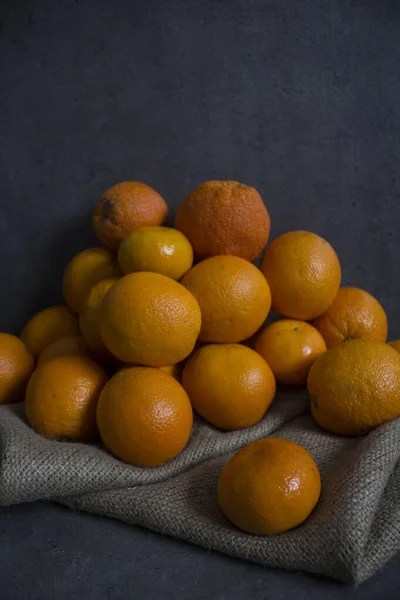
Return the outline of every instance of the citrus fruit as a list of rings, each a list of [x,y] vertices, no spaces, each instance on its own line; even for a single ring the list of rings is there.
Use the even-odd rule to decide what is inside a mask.
[[[189,439],[193,420],[192,408],[186,393],[180,384],[171,376],[161,370],[148,367],[130,367],[121,370],[108,381],[101,394],[97,410],[97,421],[100,434],[105,447],[116,457],[130,464],[143,467],[154,467],[169,461],[182,451]]]
[[[114,255],[109,249],[100,247],[87,249],[77,254],[69,263],[65,271],[63,281],[63,293],[64,299],[70,308],[76,312],[81,310],[84,302],[93,285],[106,278],[117,276],[120,274],[119,266]]]
[[[82,337],[83,336],[70,336],[68,337],[64,337],[57,340],[45,348],[40,354],[36,365],[39,366],[57,357],[65,355],[88,356],[90,357],[90,350]]]
[[[173,377],[180,383],[181,383],[183,367],[182,363],[177,363],[177,364],[161,367],[159,367],[160,369]]]
[[[370,340],[358,339],[341,344],[323,354],[315,361],[310,370],[307,384],[310,397],[312,414],[317,423],[325,429],[334,433],[346,435],[361,435],[390,420],[400,416],[400,354],[387,344]]]
[[[283,384],[299,386],[306,384],[308,373],[313,363],[319,355],[325,352],[327,348],[323,337],[313,326],[306,322],[288,319],[282,319],[267,326],[258,336],[255,349],[266,361],[272,369],[277,381]]]
[[[326,342],[328,348],[332,348],[342,342],[359,338],[385,342],[387,338],[388,328],[387,318],[384,310],[378,301],[366,291],[352,287],[341,287],[331,306],[321,315],[313,321],[313,325],[320,331]]]
[[[146,184],[135,181],[124,181],[113,186],[105,191],[98,200],[95,206],[93,214],[93,225],[96,233],[101,242],[112,249],[117,249],[123,238],[131,231],[143,226],[163,225],[168,216],[168,208],[166,202],[156,191]]]
[[[183,202],[176,213],[175,227],[184,233],[191,243],[197,257],[201,259],[220,254],[236,255],[253,262],[257,258],[267,243],[270,230],[270,217],[261,197],[255,188],[235,181],[214,181],[205,182],[195,188]]]
[[[261,420],[272,402],[276,389],[275,379],[270,368],[263,358],[250,348],[237,344],[214,344],[204,346],[189,358],[184,368],[182,382],[188,394],[195,411],[216,427],[225,430],[240,429],[254,425]]]
[[[57,305],[48,308],[38,313],[31,318],[26,325],[21,334],[21,339],[27,346],[34,357],[38,357],[44,349],[55,341],[63,337],[79,335],[79,330],[78,321],[75,315],[65,306]]]
[[[161,274],[142,272],[137,272],[125,276],[115,283],[103,300],[101,311],[100,328],[101,335],[106,346],[115,357],[124,362],[158,367],[178,363],[188,356],[193,349],[201,327],[201,314],[199,306],[193,295],[179,283]]]
[[[87,345],[99,355],[107,360],[113,360],[113,356],[106,347],[101,336],[100,331],[101,308],[104,297],[116,282],[119,278],[107,278],[98,282],[92,287],[83,304],[79,316],[79,324],[82,335]]]
[[[392,347],[398,351],[399,353],[400,351],[400,340],[395,340],[388,342],[388,345]]]
[[[118,253],[118,258],[121,269],[126,274],[139,271],[157,272],[178,281],[192,266],[193,260],[193,251],[190,243],[184,235],[178,230],[166,227],[143,227],[128,234],[121,242]]]
[[[248,533],[258,535],[271,535],[283,533],[303,523],[314,509],[319,499],[321,487],[320,477],[318,468],[310,454],[301,446],[285,439],[269,438],[252,442],[237,452],[223,468],[218,481],[218,504],[227,519],[238,528]]]
[[[310,320],[322,314],[333,302],[339,289],[341,278],[341,268],[336,253],[328,242],[314,233],[306,231],[290,231],[276,238],[267,248],[262,259],[260,269],[264,274],[270,286],[272,298],[272,310],[283,316],[300,320]]]
[[[49,438],[58,439],[63,438],[78,441],[89,441],[94,438],[97,432],[96,421],[96,408],[100,393],[107,380],[106,374],[98,365],[85,356],[60,356],[43,364],[36,369],[29,382],[26,394],[25,407],[26,418],[35,431]]]
[[[232,256],[216,256],[198,263],[182,278],[181,282],[194,296],[200,305],[202,316],[202,324],[199,340],[205,342],[233,343],[242,341],[254,334],[263,323],[269,312],[271,303],[270,289],[264,276],[254,265],[240,257]]]
[[[7,333],[0,333],[0,404],[23,401],[26,387],[35,365],[34,359],[27,347],[18,337]]]

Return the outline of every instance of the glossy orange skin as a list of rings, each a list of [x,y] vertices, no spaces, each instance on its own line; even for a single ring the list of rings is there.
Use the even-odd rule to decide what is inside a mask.
[[[163,225],[168,217],[168,207],[161,195],[149,186],[143,183],[135,181],[123,181],[106,190],[100,197],[95,206],[93,214],[93,226],[97,235],[101,242],[115,251],[124,237],[130,232],[140,227],[147,226],[156,226]]]
[[[192,191],[178,209],[175,221],[175,227],[184,233],[193,246],[197,258],[202,259],[212,256],[222,254],[235,255],[251,261],[257,258],[267,243],[270,231],[270,218],[267,210],[258,191],[254,188],[235,181],[222,181],[215,180],[204,182]]]
[[[321,485],[318,468],[311,456],[304,448],[288,440],[277,438],[269,438],[252,442],[237,452],[224,467],[218,480],[218,504],[225,516],[238,528],[248,533],[258,535],[273,535],[282,533],[296,527],[305,521],[317,504],[320,495]]]
[[[111,288],[119,279],[114,277],[101,280],[94,285],[86,297],[79,315],[79,328],[86,343],[98,356],[103,358],[108,361],[112,361],[116,359],[107,348],[104,343],[100,333],[101,309],[104,298]]]
[[[134,272],[143,271],[160,273],[178,281],[193,265],[193,249],[187,238],[178,230],[167,227],[142,227],[129,233],[121,242],[118,252],[118,259],[121,270],[126,274]]]
[[[68,336],[70,337],[61,338],[45,348],[40,355],[37,362],[37,367],[57,357],[66,355],[83,356],[91,357],[90,349],[81,336]]]
[[[26,387],[35,365],[35,360],[25,344],[17,337],[13,335],[5,333],[0,333],[0,404],[6,404],[16,402],[23,401]]]
[[[237,344],[213,344],[204,346],[189,358],[184,368],[182,382],[188,394],[195,411],[215,426],[223,430],[229,430],[240,429],[252,426],[262,419],[273,400],[276,389],[275,379],[270,368],[263,358],[250,348]]]
[[[378,301],[366,291],[352,287],[341,287],[333,303],[326,312],[313,321],[313,325],[320,331],[324,338],[328,348],[333,348],[342,342],[352,339],[369,339],[381,342],[386,342],[388,330],[388,323],[385,311]]]
[[[339,289],[341,278],[341,267],[337,256],[331,245],[321,237],[313,233],[305,231],[290,231],[276,238],[267,248],[262,259],[260,267],[270,286],[272,298],[272,309],[282,316],[299,320],[312,320],[327,310],[334,300]]]
[[[197,264],[182,278],[181,282],[195,297],[200,305],[202,316],[202,325],[199,340],[203,342],[234,343],[241,342],[255,333],[264,322],[269,312],[271,304],[271,295],[267,281],[258,268],[249,262],[239,257],[222,255],[207,259]]]
[[[96,435],[97,431],[96,420],[96,409],[99,395],[107,380],[107,376],[101,368],[87,357],[79,356],[61,356],[51,360],[37,368],[30,379],[26,394],[25,405],[25,414],[28,421],[35,431],[46,437],[54,439],[67,439],[84,442],[92,440]]]
[[[308,373],[314,361],[327,350],[326,344],[322,336],[313,326],[306,322],[288,319],[282,319],[269,325],[262,330],[257,339],[255,349],[268,363],[278,382],[288,385],[301,386],[306,384]]]
[[[65,271],[63,281],[63,295],[64,299],[70,308],[75,312],[81,311],[87,296],[94,285],[103,279],[120,276],[121,272],[115,256],[108,248],[97,247],[84,250],[76,255],[70,262]]]
[[[114,284],[103,300],[101,311],[100,330],[104,343],[113,355],[123,362],[158,367],[179,363],[190,354],[194,347],[201,325],[201,314],[199,305],[193,295],[179,283],[163,275],[153,273],[140,272],[127,275]]]
[[[111,453],[122,461],[142,467],[155,467],[169,461],[181,452],[189,440],[193,419],[193,413],[188,396],[180,384],[171,376],[159,369],[147,367],[126,367],[111,378],[101,394],[97,410],[97,423],[103,443]]]
[[[25,344],[36,359],[42,353],[45,348],[60,338],[79,335],[79,331],[78,320],[68,307],[59,305],[48,308],[34,315],[28,322],[22,332],[20,338]]]
[[[321,355],[314,363],[310,370],[307,383],[311,404],[311,412],[318,425],[331,432],[345,435],[361,435],[388,421],[400,416],[400,354],[387,344],[370,340],[358,339],[341,344]]]

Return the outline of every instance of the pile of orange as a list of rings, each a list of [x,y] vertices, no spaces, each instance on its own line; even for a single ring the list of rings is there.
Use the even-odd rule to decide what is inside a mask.
[[[315,233],[301,230],[284,233],[268,244],[271,218],[257,189],[235,181],[207,181],[188,194],[176,213],[175,228],[167,227],[168,207],[161,195],[144,183],[129,181],[116,184],[101,195],[93,211],[93,226],[103,246],[87,249],[72,258],[65,271],[62,286],[65,304],[44,309],[29,320],[19,337],[0,333],[0,404],[25,400],[25,417],[36,432],[49,438],[89,443],[99,435],[106,449],[121,461],[141,467],[157,467],[175,458],[189,444],[194,416],[225,432],[254,426],[263,419],[275,398],[277,385],[308,386],[311,412],[319,426],[340,435],[360,435],[400,415],[400,341],[386,343],[388,328],[386,315],[378,300],[365,291],[354,287],[341,287],[341,264],[330,243]],[[321,484],[318,468],[308,451],[289,440],[270,438],[257,440],[236,453],[224,466],[218,482],[218,504],[229,521],[246,532],[259,535],[279,534],[300,524],[311,514],[319,499]],[[271,309],[283,318],[265,324]],[[259,268],[252,263],[265,248]]]

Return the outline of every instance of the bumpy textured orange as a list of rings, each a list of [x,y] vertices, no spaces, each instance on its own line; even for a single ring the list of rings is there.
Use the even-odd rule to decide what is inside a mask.
[[[116,360],[107,348],[104,343],[100,333],[101,308],[104,297],[119,278],[107,278],[97,283],[92,287],[83,304],[81,312],[79,314],[79,324],[82,335],[87,345],[99,356],[109,361]]]
[[[113,249],[117,249],[123,238],[131,231],[143,226],[163,225],[168,217],[168,207],[161,195],[149,186],[143,183],[135,181],[124,181],[113,186],[104,192],[97,201],[93,214],[93,224],[95,231],[101,242]]]
[[[310,454],[302,447],[286,439],[270,438],[253,442],[237,452],[224,467],[220,475],[218,485],[218,503],[225,516],[238,528],[248,533],[258,535],[273,535],[285,532],[303,523],[314,509],[320,496],[321,484],[318,468]]]
[[[181,282],[195,297],[200,305],[202,316],[202,324],[199,340],[205,342],[233,343],[240,342],[254,334],[264,322],[269,312],[271,304],[271,295],[267,281],[259,269],[249,262],[236,256],[215,256],[199,263],[195,266],[182,278]]]
[[[13,335],[5,333],[0,333],[0,404],[3,404],[23,401],[26,387],[35,365],[34,359],[27,347],[19,338]]]
[[[263,358],[253,350],[240,344],[212,344],[203,347],[190,357],[185,366],[182,381],[192,403],[194,410],[215,426],[224,430],[240,429],[252,426],[262,419],[273,400],[276,389],[275,378],[270,368]]]
[[[201,314],[199,305],[193,295],[179,283],[165,276],[155,273],[140,272],[127,275],[115,283],[104,299],[101,310],[100,330],[104,343],[113,355],[123,362],[159,367],[178,363],[187,357],[193,349],[199,333],[201,324]]]
[[[270,286],[272,298],[272,310],[283,316],[300,320],[310,320],[322,314],[333,302],[339,289],[341,278],[341,268],[336,253],[328,242],[316,234],[305,231],[291,231],[278,237],[267,247],[260,266]]]
[[[78,313],[82,308],[86,298],[93,285],[104,279],[120,275],[120,270],[115,256],[109,249],[100,247],[87,249],[77,254],[69,263],[65,271],[63,281],[63,293],[64,299],[70,308]]]
[[[236,255],[251,261],[257,258],[267,243],[270,231],[270,217],[259,193],[255,188],[235,181],[219,181],[215,180],[205,182],[193,190],[180,206],[176,214],[175,227],[185,234],[193,246],[196,256],[201,259],[220,254]]]
[[[57,439],[63,438],[81,442],[93,440],[97,432],[96,421],[96,411],[99,395],[107,380],[107,376],[101,368],[87,357],[79,356],[61,356],[47,362],[36,369],[29,382],[26,395],[25,406],[26,417],[31,426],[40,434],[50,438]]]
[[[307,384],[310,397],[312,414],[317,423],[325,429],[334,433],[346,435],[361,435],[390,420],[400,416],[400,354],[387,344],[370,340],[359,339],[343,343],[328,351],[316,360],[310,370]]]
[[[187,394],[179,383],[171,376],[161,370],[148,367],[131,367],[120,370],[106,385],[100,397],[97,412],[97,422],[102,440],[106,448],[118,458],[128,463],[143,467],[154,467],[169,461],[182,451],[189,439],[193,420],[193,413]]]
[[[57,357],[66,355],[83,356],[89,356],[90,358],[91,353],[90,349],[84,340],[82,336],[71,336],[67,337],[61,338],[45,348],[38,358],[37,367]]]
[[[332,305],[323,314],[313,321],[313,325],[320,331],[324,338],[328,348],[334,347],[344,341],[355,339],[369,339],[382,342],[387,340],[388,326],[386,314],[383,308],[377,300],[367,292],[358,288],[350,287],[341,287]]]
[[[38,313],[31,318],[26,325],[21,334],[21,339],[28,347],[34,357],[38,357],[43,351],[48,346],[60,338],[79,335],[79,327],[77,317],[66,306],[59,305],[48,308]]]
[[[193,249],[187,238],[178,230],[166,227],[141,227],[127,235],[121,242],[118,253],[118,260],[122,271],[126,274],[139,271],[156,272],[172,278],[178,280],[192,267],[193,259]]]
[[[310,324],[302,321],[287,319],[282,319],[267,326],[259,335],[256,342],[255,349],[268,363],[278,382],[288,385],[302,386],[306,384],[308,373],[315,359],[327,350],[326,344],[321,334]]]

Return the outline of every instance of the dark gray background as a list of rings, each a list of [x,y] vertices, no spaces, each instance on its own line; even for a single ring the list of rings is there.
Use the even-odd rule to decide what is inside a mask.
[[[107,0],[63,0],[0,1],[0,253],[1,267],[0,330],[18,333],[30,314],[60,300],[61,271],[75,252],[96,242],[89,223],[94,200],[109,186],[123,179],[139,179],[155,187],[166,199],[173,211],[192,188],[205,179],[237,179],[259,189],[271,213],[273,237],[288,229],[310,229],[326,237],[337,250],[343,266],[343,282],[361,287],[376,295],[388,312],[391,337],[400,337],[398,306],[400,263],[398,258],[400,91],[400,6],[396,0],[241,0]],[[122,598],[231,598],[364,598],[397,598],[400,591],[399,558],[356,591],[312,576],[263,569],[109,520],[73,513],[48,502],[0,510],[0,596],[5,599]]]

